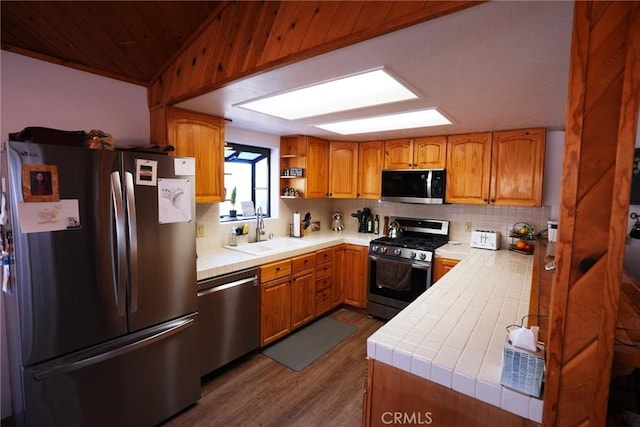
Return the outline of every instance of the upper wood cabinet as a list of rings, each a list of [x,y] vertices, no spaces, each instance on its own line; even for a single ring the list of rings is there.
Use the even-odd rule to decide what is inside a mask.
[[[444,168],[446,162],[447,140],[447,136],[434,136],[432,137],[404,138],[385,141],[385,154],[384,169],[429,169]]]
[[[363,199],[372,199],[376,200],[380,198],[381,188],[381,173],[384,163],[384,141],[372,141],[370,142],[363,142],[358,144],[358,186],[357,197]]]
[[[444,168],[446,164],[447,140],[447,136],[431,136],[427,137],[419,137],[414,139],[413,146],[413,160],[414,168],[421,169],[437,169]]]
[[[384,169],[404,169],[413,168],[413,138],[403,138],[399,139],[389,140],[385,141],[385,146]]]
[[[453,135],[448,137],[447,160],[446,202],[451,203],[482,204],[488,203],[491,157],[491,133],[477,133],[473,134]]]
[[[497,205],[524,206],[541,206],[544,169],[545,140],[546,132],[542,128],[494,132],[492,144],[492,167],[490,185],[490,203]]]
[[[167,108],[167,142],[175,147],[174,155],[179,156],[194,157],[196,164],[195,184],[196,188],[196,203],[211,203],[225,200],[224,175],[224,149],[225,137],[224,128],[225,124],[224,119],[177,108]]]
[[[450,203],[483,204],[518,206],[540,206],[542,199],[542,187],[545,146],[545,130],[541,128],[482,133],[449,136],[447,151],[447,178],[446,201]]]
[[[354,199],[357,197],[358,173],[358,142],[336,142],[332,141],[329,145],[329,197],[334,198],[349,198]]]
[[[280,152],[280,196],[284,198],[302,197],[306,199],[327,197],[328,191],[328,177],[329,145],[328,141],[309,136],[295,135],[281,137]],[[299,192],[299,197],[291,194],[285,194],[286,188],[291,188]],[[294,168],[302,170],[302,175],[293,175],[289,172]]]

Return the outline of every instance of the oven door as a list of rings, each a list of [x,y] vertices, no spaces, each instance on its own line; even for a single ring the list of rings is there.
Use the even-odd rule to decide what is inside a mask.
[[[431,263],[408,260],[399,260],[395,258],[371,254],[369,257],[369,276],[367,313],[383,318],[388,319],[392,317],[423,293],[431,286]],[[378,258],[392,259],[395,261],[405,262],[411,265],[411,269],[410,284],[408,288],[402,290],[378,285]]]

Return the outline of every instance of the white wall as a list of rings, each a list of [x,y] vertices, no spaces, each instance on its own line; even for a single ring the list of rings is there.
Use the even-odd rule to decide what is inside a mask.
[[[57,65],[4,51],[0,51],[0,85],[1,91],[0,140],[7,140],[9,132],[17,132],[28,126],[39,126],[67,130],[101,130],[112,135],[119,146],[123,146],[148,143],[150,135],[149,128],[150,124],[146,88]]]
[[[149,140],[149,117],[146,88],[52,64],[2,50],[0,54],[0,87],[1,93],[0,110],[0,140],[6,140],[9,133],[19,131],[28,126],[39,126],[67,130],[101,130],[112,135],[119,146],[146,144]],[[7,348],[3,306],[0,296],[0,366],[1,398],[0,417],[5,418],[11,414],[11,405],[8,373]]]

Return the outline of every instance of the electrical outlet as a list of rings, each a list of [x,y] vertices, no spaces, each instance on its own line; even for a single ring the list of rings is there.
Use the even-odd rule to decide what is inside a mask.
[[[196,236],[197,238],[201,238],[205,236],[205,225],[203,224],[197,224],[196,231]]]
[[[472,230],[472,222],[468,221],[466,223],[465,221],[464,231],[467,232],[471,232]]]

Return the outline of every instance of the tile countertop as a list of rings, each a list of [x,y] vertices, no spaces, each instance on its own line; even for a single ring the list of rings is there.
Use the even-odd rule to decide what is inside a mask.
[[[368,247],[369,241],[381,235],[352,232],[345,232],[321,231],[312,233],[301,238],[275,237],[276,240],[290,239],[296,242],[289,248],[270,252],[258,255],[253,255],[224,247],[220,247],[210,251],[198,253],[197,266],[197,277],[198,281],[264,264],[326,248],[343,243],[354,244]]]
[[[507,326],[521,323],[521,318],[528,313],[533,263],[533,257],[505,250],[494,251],[478,249],[470,249],[468,245],[454,245],[448,244],[436,250],[436,256],[462,260],[455,267],[417,299],[367,339],[367,354],[371,358],[398,368],[539,423],[542,418],[543,401],[504,387],[500,384],[502,355]]]

